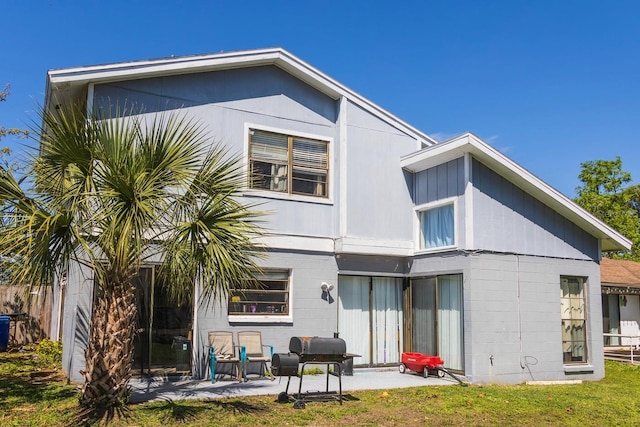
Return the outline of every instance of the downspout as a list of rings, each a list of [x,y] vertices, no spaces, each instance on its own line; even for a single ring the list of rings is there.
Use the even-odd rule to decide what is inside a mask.
[[[522,370],[527,369],[532,381],[535,379],[530,366],[537,365],[538,361],[534,356],[528,355],[523,354],[522,322],[521,307],[521,289],[520,272],[519,257],[521,256],[516,254],[517,284],[518,315],[518,328],[519,350],[519,363]]]
[[[70,329],[73,333],[73,343],[70,347],[69,355],[66,372],[67,380],[67,384],[71,384],[71,369],[73,362],[73,356],[75,351],[76,333],[76,321],[78,308],[76,303],[74,307],[71,329]],[[65,347],[63,346],[63,352]]]
[[[516,266],[517,272],[516,270],[517,278],[517,298],[518,304],[517,302],[518,312],[518,331],[519,347],[520,365],[523,370],[525,367],[522,362],[523,362],[523,353],[522,332],[521,309],[521,291],[520,274],[519,259],[519,255],[516,254]]]
[[[62,274],[59,280],[59,287],[60,289],[58,299],[57,319],[56,324],[56,332],[55,336],[57,341],[61,341],[62,337],[62,333],[61,329],[62,325],[62,318],[63,312],[64,298],[67,282],[67,274]]]
[[[200,291],[199,286],[196,281],[194,284],[193,311],[193,316],[192,329],[190,332],[192,337],[191,348],[191,356],[192,360],[191,364],[192,368],[191,373],[192,379],[196,374],[196,367],[199,371],[201,366],[198,362],[200,354],[199,353],[200,348],[199,343],[198,311],[200,295]],[[204,376],[199,372],[197,374],[204,379]],[[195,350],[198,349],[198,352]]]

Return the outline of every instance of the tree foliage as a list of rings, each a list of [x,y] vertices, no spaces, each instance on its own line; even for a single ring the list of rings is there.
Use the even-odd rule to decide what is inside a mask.
[[[0,140],[5,137],[11,135],[21,137],[25,137],[29,134],[28,130],[17,128],[6,128],[0,125]],[[0,102],[5,102],[10,94],[10,85],[6,84],[4,88],[0,92]],[[7,148],[4,148],[0,151],[5,155],[10,153]]]
[[[631,174],[622,168],[622,160],[618,157],[614,160],[603,160],[589,161],[582,163],[579,178],[583,184],[576,189],[577,195],[575,202],[592,214],[628,238],[633,242],[632,250],[628,252],[620,252],[605,254],[615,258],[622,258],[640,261],[640,185],[630,185],[632,181]]]
[[[258,222],[261,213],[239,202],[245,179],[238,157],[230,156],[226,149],[210,140],[201,125],[174,114],[146,116],[121,113],[108,119],[86,115],[86,109],[64,107],[55,111],[41,111],[42,125],[37,134],[40,146],[28,168],[30,188],[24,189],[11,170],[0,168],[0,201],[4,226],[0,228],[0,268],[8,267],[11,282],[48,286],[70,273],[76,282],[83,280],[78,271],[89,273],[97,287],[85,357],[86,363],[81,403],[88,408],[108,411],[126,401],[133,360],[133,345],[136,329],[135,279],[142,264],[160,262],[159,278],[168,293],[178,300],[192,300],[195,285],[201,288],[201,302],[223,299],[231,288],[245,284],[256,269],[255,259],[262,252],[255,239],[262,234]]]

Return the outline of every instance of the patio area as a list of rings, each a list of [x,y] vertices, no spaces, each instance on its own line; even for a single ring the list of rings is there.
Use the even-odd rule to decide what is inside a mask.
[[[263,395],[273,395],[275,399],[279,394],[287,389],[287,377],[279,377],[272,381],[268,378],[254,379],[242,383],[231,380],[220,380],[213,384],[208,380],[191,380],[163,378],[134,378],[129,382],[132,389],[130,401],[134,403],[150,401],[169,401],[191,399],[211,399],[233,397]],[[400,374],[397,368],[391,369],[354,369],[353,376],[342,376],[342,394],[360,390],[390,389],[412,387],[454,385],[458,384],[454,379],[448,376],[441,378],[431,376],[424,378],[421,374],[410,372]],[[327,378],[326,374],[316,375],[304,374],[301,392],[324,392],[327,388]],[[297,394],[300,384],[300,378],[292,376],[288,391],[289,395]],[[330,375],[328,391],[337,391],[339,386],[339,378]]]

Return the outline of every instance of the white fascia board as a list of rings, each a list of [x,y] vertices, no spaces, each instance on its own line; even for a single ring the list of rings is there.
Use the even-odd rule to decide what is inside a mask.
[[[592,215],[561,193],[471,133],[467,133],[452,139],[408,155],[401,158],[401,166],[411,172],[418,172],[458,158],[466,154],[471,155],[503,177],[595,236],[602,240],[602,250],[627,250],[631,248],[632,242],[628,239]]]
[[[81,84],[90,82],[99,83],[122,80],[124,77],[128,80],[175,74],[182,72],[194,73],[207,71],[273,64],[279,56],[279,49],[266,49],[252,51],[172,58],[154,60],[138,61],[92,66],[52,70],[47,73],[52,84]]]
[[[334,249],[334,242],[332,238],[305,236],[272,234],[268,234],[259,239],[258,238],[258,243],[267,249],[274,249],[293,250],[317,252],[333,253]]]
[[[401,158],[400,164],[402,168],[410,172],[416,173],[464,156],[468,152],[469,134],[465,134],[437,144],[407,155]]]
[[[275,249],[331,253],[375,255],[402,256],[412,256],[414,253],[414,246],[412,241],[389,241],[373,239],[366,239],[347,237],[336,239],[321,237],[290,235],[268,234],[259,239],[257,243],[267,249]]]
[[[414,243],[411,241],[389,241],[374,239],[366,239],[350,237],[343,237],[335,240],[335,254],[351,254],[374,255],[403,256],[414,256]]]
[[[50,91],[71,86],[78,86],[90,83],[107,83],[125,79],[130,80],[185,73],[194,73],[266,65],[275,65],[330,97],[336,100],[343,96],[380,119],[428,146],[435,145],[437,141],[370,101],[298,58],[281,48],[266,49],[153,60],[51,70],[47,73],[47,98]]]

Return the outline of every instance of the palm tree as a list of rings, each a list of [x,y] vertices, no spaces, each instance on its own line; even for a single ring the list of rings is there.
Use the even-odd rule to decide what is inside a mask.
[[[94,274],[98,290],[91,316],[90,333],[85,355],[86,365],[80,402],[84,407],[106,410],[126,402],[132,369],[137,310],[134,280],[142,265],[151,258],[162,258],[159,274],[167,291],[179,301],[189,301],[195,284],[201,286],[206,303],[224,299],[230,289],[253,275],[260,250],[255,238],[261,235],[258,212],[254,206],[240,204],[237,197],[245,184],[239,157],[230,156],[227,150],[210,141],[202,125],[175,114],[148,116],[120,113],[107,120],[89,116],[81,108],[63,108],[53,112],[41,111],[42,124],[38,126],[39,150],[29,163],[29,173],[25,182],[18,182],[10,170],[0,169],[0,203],[5,224],[0,231],[0,261],[7,266],[12,282],[46,286],[60,278],[73,262],[90,267]]]

